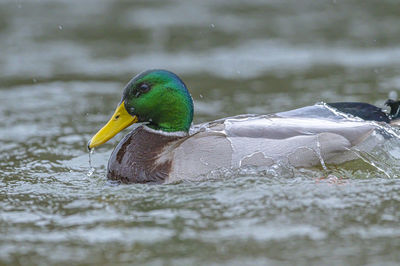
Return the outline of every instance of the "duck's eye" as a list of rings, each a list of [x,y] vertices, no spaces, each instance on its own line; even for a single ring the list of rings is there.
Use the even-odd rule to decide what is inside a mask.
[[[139,88],[139,89],[141,93],[145,93],[149,91],[150,90],[150,86],[148,84],[144,83],[140,85]]]
[[[138,98],[142,94],[148,92],[151,88],[148,84],[144,83],[141,84],[136,87],[136,88],[135,92],[134,97]]]

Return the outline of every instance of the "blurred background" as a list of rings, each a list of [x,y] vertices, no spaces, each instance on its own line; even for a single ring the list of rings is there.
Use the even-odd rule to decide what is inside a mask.
[[[196,121],[241,113],[267,113],[285,110],[322,101],[365,101],[382,105],[389,92],[400,87],[399,67],[400,63],[400,18],[397,8],[397,1],[388,0],[380,1],[319,1],[304,0],[266,1],[87,1],[2,1],[0,10],[0,78],[2,89],[23,85],[36,85],[60,82],[56,87],[64,89],[73,82],[100,82],[118,101],[120,89],[133,75],[150,68],[163,68],[171,70],[181,76],[187,84],[196,101]]]
[[[400,22],[399,3],[395,0],[258,0],[244,1],[230,0],[176,1],[148,0],[138,1],[116,0],[112,1],[42,0],[33,1],[0,0],[0,264],[49,264],[73,262],[107,264],[141,263],[181,265],[211,263],[228,264],[302,264],[334,262],[338,264],[372,264],[380,262],[394,263],[399,260],[400,236],[400,184],[397,177],[381,178],[380,172],[340,172],[354,182],[360,182],[356,186],[333,188],[328,185],[316,188],[313,177],[322,175],[321,169],[294,174],[290,171],[276,173],[268,178],[246,174],[235,179],[192,184],[186,183],[167,186],[111,186],[105,179],[106,165],[110,152],[122,135],[116,137],[93,155],[94,174],[90,176],[86,142],[108,119],[119,101],[123,87],[135,74],[150,68],[163,68],[175,72],[185,81],[195,101],[195,123],[245,113],[269,113],[288,110],[322,101],[365,101],[382,107],[389,94],[395,96],[400,87]],[[393,156],[400,156],[398,147]],[[366,180],[376,176],[376,181]]]

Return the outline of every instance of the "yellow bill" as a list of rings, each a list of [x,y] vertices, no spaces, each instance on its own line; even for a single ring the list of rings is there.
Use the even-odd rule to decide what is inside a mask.
[[[96,133],[88,143],[88,148],[91,149],[98,146],[102,145],[113,137],[118,133],[127,127],[134,123],[139,122],[137,116],[133,116],[128,113],[124,105],[123,101],[117,108],[113,115],[106,125]]]

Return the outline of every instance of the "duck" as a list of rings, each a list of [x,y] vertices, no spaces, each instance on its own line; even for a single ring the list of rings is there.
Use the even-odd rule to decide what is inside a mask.
[[[390,100],[385,103],[391,107],[391,113],[386,113],[380,108],[370,104],[355,102],[321,103],[288,111],[263,115],[238,115],[196,125],[192,125],[194,110],[193,100],[183,80],[171,71],[159,69],[153,69],[142,72],[131,79],[124,88],[122,97],[109,121],[88,141],[88,150],[94,149],[105,143],[124,129],[135,123],[139,124],[119,142],[112,152],[108,162],[107,173],[108,179],[124,183],[169,183],[187,179],[197,179],[210,173],[225,169],[236,169],[244,167],[270,167],[276,164],[287,164],[294,167],[311,167],[329,163],[338,164],[359,158],[356,151],[369,150],[385,138],[377,133],[383,124],[389,124],[399,120],[399,101]]]

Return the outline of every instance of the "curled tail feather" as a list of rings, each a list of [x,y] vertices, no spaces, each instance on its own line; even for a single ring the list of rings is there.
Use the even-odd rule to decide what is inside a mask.
[[[393,120],[400,119],[400,102],[399,100],[397,101],[390,99],[385,102],[385,105],[389,106],[391,110],[390,111],[389,116],[391,120]]]

